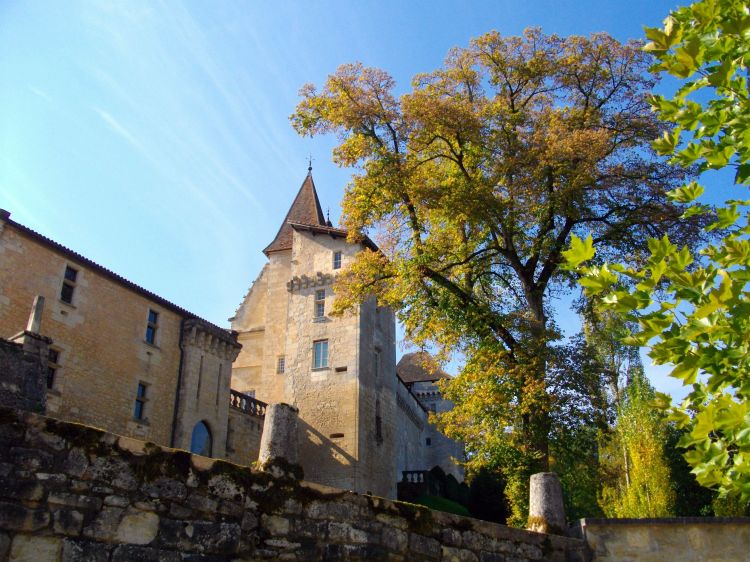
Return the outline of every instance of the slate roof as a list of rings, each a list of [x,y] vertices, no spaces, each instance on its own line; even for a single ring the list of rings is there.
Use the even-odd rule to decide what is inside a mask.
[[[418,382],[430,382],[445,378],[450,378],[450,375],[443,371],[433,357],[428,352],[416,352],[406,354],[402,357],[396,367],[397,374],[402,381],[407,384]]]
[[[274,239],[263,251],[267,256],[272,252],[287,250],[291,250],[293,241],[293,230],[309,231],[315,234],[325,234],[335,237],[346,238],[349,231],[333,227],[324,217],[310,169],[308,169],[308,173],[283,222]],[[365,246],[374,251],[379,251],[377,246],[368,236],[363,236],[360,242]]]
[[[286,250],[292,249],[293,231],[291,223],[310,226],[323,227],[327,226],[315,188],[311,171],[308,171],[299,191],[274,239],[263,251],[267,255],[272,252]]]

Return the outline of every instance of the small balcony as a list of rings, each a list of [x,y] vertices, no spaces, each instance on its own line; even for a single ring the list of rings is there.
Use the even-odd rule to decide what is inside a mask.
[[[263,418],[265,415],[267,404],[248,395],[230,388],[230,406],[235,409],[252,416]]]

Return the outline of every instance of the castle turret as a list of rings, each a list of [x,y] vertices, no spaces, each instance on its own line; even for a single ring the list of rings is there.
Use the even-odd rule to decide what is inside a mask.
[[[263,251],[267,257],[273,252],[277,251],[292,250],[293,230],[292,224],[297,224],[324,227],[329,226],[325,221],[313,180],[311,168],[308,168],[308,173],[282,224],[274,239]]]
[[[330,316],[334,299],[333,286],[336,276],[364,249],[377,250],[369,238],[360,243],[347,243],[347,231],[330,226],[323,214],[310,169],[275,238],[263,251],[269,260],[250,289],[231,322],[243,348],[233,368],[233,387],[246,392],[254,392],[257,399],[270,403],[285,402],[299,408],[300,454],[306,479],[336,487],[394,497],[396,480],[394,454],[395,428],[395,317],[390,309],[377,306],[374,299],[341,316]]]

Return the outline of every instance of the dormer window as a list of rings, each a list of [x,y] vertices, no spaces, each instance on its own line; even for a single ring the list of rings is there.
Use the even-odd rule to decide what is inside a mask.
[[[342,253],[341,251],[337,251],[333,253],[333,268],[334,270],[339,269],[341,268],[342,260]]]

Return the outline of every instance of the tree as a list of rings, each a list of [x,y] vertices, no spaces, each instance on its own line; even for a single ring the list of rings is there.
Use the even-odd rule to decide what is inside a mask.
[[[604,516],[598,498],[601,487],[603,457],[600,445],[612,435],[618,412],[623,403],[627,384],[643,370],[637,349],[620,343],[619,337],[627,328],[617,316],[610,314],[597,314],[591,307],[589,302],[581,299],[577,307],[583,319],[583,330],[564,347],[567,359],[560,373],[560,389],[555,392],[558,398],[551,443],[553,461],[550,467],[561,476],[567,516],[573,520],[585,517]]]
[[[650,254],[644,268],[625,264],[583,267],[581,271],[586,275],[582,282],[590,295],[596,295],[600,304],[639,325],[628,342],[649,348],[649,355],[656,364],[673,364],[671,375],[693,389],[680,406],[671,408],[671,419],[686,431],[679,443],[687,449],[686,458],[701,485],[717,489],[723,495],[737,496],[746,503],[750,498],[750,290],[750,249],[747,202],[730,199],[717,212],[717,218],[709,228],[723,232],[720,239],[697,253],[667,237],[648,240]],[[651,103],[659,117],[672,127],[653,145],[661,154],[670,155],[675,167],[698,165],[704,171],[734,167],[736,184],[750,184],[750,99],[748,95],[748,63],[750,59],[750,14],[743,0],[704,0],[672,12],[662,28],[645,30],[651,42],[644,48],[658,57],[654,69],[685,80],[672,98],[653,96]],[[704,191],[698,183],[692,182],[670,193],[671,199],[691,205],[685,213],[686,218],[706,212],[705,206],[696,201]],[[570,264],[581,264],[595,254],[589,240],[573,239],[568,255]],[[624,279],[634,280],[635,287],[623,288],[619,283]],[[659,396],[663,408],[669,406],[670,396]]]
[[[600,469],[603,477],[600,498],[601,507],[607,517],[624,518],[665,517],[674,515],[675,495],[671,482],[671,474],[665,450],[668,427],[663,414],[654,410],[651,403],[656,394],[641,371],[629,381],[618,409],[617,420],[612,432],[604,437],[600,451]]]
[[[685,181],[686,172],[667,165],[653,153],[648,142],[664,128],[651,114],[647,101],[653,81],[645,72],[649,59],[636,43],[621,44],[607,35],[561,38],[532,28],[521,37],[503,37],[495,31],[472,41],[468,48],[451,50],[442,69],[415,77],[411,91],[397,98],[393,79],[385,72],[355,64],[341,66],[319,91],[312,85],[304,86],[292,123],[299,133],[309,135],[336,133],[342,141],[333,152],[336,163],[357,169],[343,200],[344,222],[353,240],[374,228],[382,252],[362,252],[336,284],[336,310],[342,311],[373,295],[396,310],[410,340],[423,345],[431,343],[446,352],[458,349],[466,353],[467,367],[455,382],[458,390],[487,400],[479,417],[460,412],[444,427],[454,436],[466,435],[469,448],[490,441],[506,452],[507,466],[521,466],[525,472],[548,469],[549,443],[555,398],[550,389],[550,343],[557,336],[550,320],[549,293],[563,281],[559,265],[571,233],[593,230],[594,244],[605,257],[639,252],[647,236],[667,233],[688,242],[696,229],[677,221],[683,212],[679,203],[666,199],[665,192]]]

